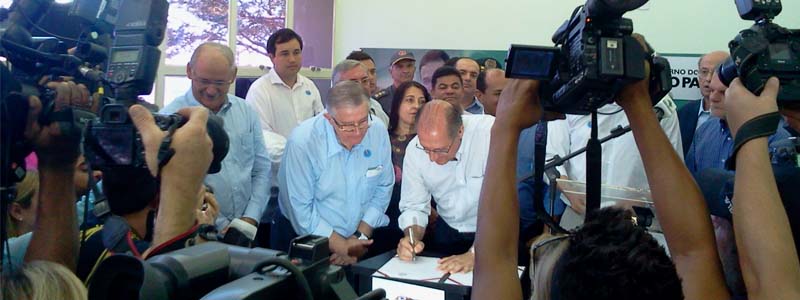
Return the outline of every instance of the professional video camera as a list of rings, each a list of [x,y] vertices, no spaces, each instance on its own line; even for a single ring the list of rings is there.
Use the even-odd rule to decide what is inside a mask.
[[[735,3],[740,16],[743,20],[754,20],[755,24],[751,27],[740,32],[729,44],[731,58],[720,65],[718,72],[720,80],[727,86],[734,78],[739,77],[744,85],[753,93],[760,93],[770,77],[775,76],[780,79],[781,85],[777,98],[779,105],[788,105],[800,107],[800,30],[791,30],[771,22],[782,11],[781,1],[736,0]]]
[[[87,126],[85,153],[93,168],[120,167],[145,167],[141,140],[127,114],[127,108],[138,102],[138,96],[151,93],[161,54],[157,47],[163,41],[169,4],[166,0],[120,0],[114,1],[84,0],[74,1],[68,15],[78,17],[91,33],[83,33],[74,50],[75,55],[69,54],[62,41],[52,38],[37,44],[29,32],[49,9],[53,1],[39,0],[24,0],[13,3],[9,18],[10,24],[3,33],[2,42],[5,54],[14,67],[14,75],[28,86],[38,87],[41,77],[67,75],[88,86],[107,86],[97,91],[110,91],[109,96],[102,99],[103,104],[98,119],[87,112],[76,114],[74,118],[62,117],[57,120],[64,122],[62,128],[76,127],[80,130]],[[227,136],[222,128],[222,120],[212,115],[208,122],[209,133],[214,143],[214,158],[210,172],[218,172],[228,147]],[[180,127],[185,121],[179,115],[165,116],[154,115],[157,123],[163,130]],[[49,113],[53,108],[51,97],[42,97],[46,107],[43,120],[47,124],[52,118]],[[98,71],[88,62],[100,62],[107,59],[105,73]],[[29,94],[39,94],[34,87]],[[108,37],[113,31],[113,39]],[[21,112],[16,115],[27,116]],[[72,113],[78,110],[68,110]]]
[[[508,53],[506,75],[510,78],[538,79],[547,82],[540,87],[543,105],[546,110],[574,114],[587,114],[606,104],[611,103],[622,88],[631,83],[644,79],[645,69],[642,63],[647,58],[650,62],[651,97],[655,104],[671,90],[669,65],[666,59],[645,52],[638,41],[632,37],[633,25],[631,19],[621,18],[624,13],[642,6],[648,0],[588,0],[585,5],[577,7],[570,18],[555,32],[552,39],[556,47],[512,45]]]
[[[357,295],[346,281],[343,268],[329,265],[328,238],[306,235],[293,240],[288,257],[284,252],[260,248],[246,248],[213,242],[209,242],[153,257],[145,261],[131,256],[121,255],[109,257],[99,265],[89,284],[89,299],[205,299],[209,300],[218,299],[356,299]],[[380,291],[361,298],[377,296],[373,299],[384,299]]]

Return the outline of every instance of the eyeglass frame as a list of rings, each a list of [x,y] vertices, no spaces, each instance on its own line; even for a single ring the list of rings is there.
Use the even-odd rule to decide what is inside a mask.
[[[531,254],[531,277],[535,276],[536,272],[536,265],[540,262],[536,255],[536,251],[549,244],[556,242],[558,242],[572,238],[574,234],[570,232],[571,233],[558,235],[549,238],[545,240],[538,242],[531,247],[530,256]],[[533,282],[531,287],[533,290]]]
[[[371,126],[372,116],[369,112],[367,117],[359,121],[354,124],[340,124],[333,115],[330,115],[331,121],[332,119],[337,128],[344,132],[351,133],[357,131],[355,130],[366,131]],[[352,126],[352,130],[345,129],[346,126]],[[365,124],[365,126],[358,125],[360,124]]]
[[[449,146],[445,149],[440,148],[438,149],[431,149],[433,150],[426,149],[418,143],[416,143],[416,148],[420,149],[421,150],[425,153],[429,155],[433,153],[434,154],[440,154],[438,155],[446,154],[450,152],[457,138],[453,138]]]
[[[195,80],[200,84],[203,86],[213,86],[219,88],[233,84],[235,80],[235,78],[228,80],[211,80],[203,78],[197,77],[195,72],[194,69],[191,69],[192,75],[194,75],[190,79],[194,81]]]

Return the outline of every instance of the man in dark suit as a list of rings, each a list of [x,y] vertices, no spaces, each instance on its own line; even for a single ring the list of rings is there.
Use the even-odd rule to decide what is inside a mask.
[[[709,109],[710,105],[708,98],[711,92],[710,85],[712,75],[715,68],[726,59],[729,57],[729,53],[722,51],[715,51],[706,54],[699,59],[698,64],[698,80],[702,95],[701,99],[686,104],[678,110],[679,121],[683,146],[683,152],[685,156],[693,141],[695,130],[705,121],[709,118],[710,113]]]

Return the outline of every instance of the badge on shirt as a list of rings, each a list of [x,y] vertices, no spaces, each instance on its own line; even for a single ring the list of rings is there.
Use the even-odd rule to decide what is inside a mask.
[[[311,94],[310,90],[307,90],[305,91],[306,95],[310,96],[312,93]]]
[[[369,149],[365,149],[367,150],[364,150],[363,155],[364,153],[364,156],[368,158],[371,157],[371,151]]]

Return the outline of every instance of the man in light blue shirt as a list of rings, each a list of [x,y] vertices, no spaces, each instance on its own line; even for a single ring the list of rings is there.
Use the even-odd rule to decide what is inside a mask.
[[[238,218],[256,227],[269,198],[270,178],[270,164],[267,157],[258,116],[242,99],[226,93],[235,78],[237,69],[232,51],[226,46],[211,42],[200,45],[195,51],[185,71],[192,82],[191,90],[176,99],[159,112],[163,114],[171,114],[184,107],[197,106],[202,105],[224,120],[224,128],[229,137],[230,147],[219,173],[205,176],[205,184],[212,187],[220,208],[220,213],[216,221],[217,230],[225,230],[233,219]]]
[[[291,239],[299,235],[311,234],[329,238],[329,247],[332,253],[331,259],[334,264],[343,265],[351,264],[364,254],[371,243],[373,229],[388,225],[389,221],[384,212],[388,206],[394,182],[394,176],[388,132],[383,123],[369,117],[369,99],[360,85],[351,81],[343,81],[336,84],[329,93],[327,112],[305,121],[294,129],[288,140],[278,176],[280,189],[279,204],[281,214],[276,217],[271,229],[271,249],[288,250]]]

